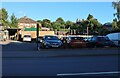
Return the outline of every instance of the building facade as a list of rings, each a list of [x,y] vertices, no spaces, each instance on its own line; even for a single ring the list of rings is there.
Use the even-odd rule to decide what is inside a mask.
[[[23,18],[18,19],[18,28],[22,29],[23,30],[26,28],[37,28],[37,25],[38,23],[32,19],[27,17],[28,16],[24,16]]]

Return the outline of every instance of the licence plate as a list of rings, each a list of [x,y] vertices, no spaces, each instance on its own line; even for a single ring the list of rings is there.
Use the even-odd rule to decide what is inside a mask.
[[[78,43],[78,44],[83,42],[76,42],[74,43]]]
[[[52,47],[59,47],[56,45],[52,45]]]

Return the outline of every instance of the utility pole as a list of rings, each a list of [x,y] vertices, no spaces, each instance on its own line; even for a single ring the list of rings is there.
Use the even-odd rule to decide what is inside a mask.
[[[88,25],[87,28],[87,37],[89,33]]]
[[[88,39],[89,31],[89,27],[88,26],[90,25],[90,21],[88,21],[87,30],[87,37]]]
[[[37,24],[37,29],[36,33],[37,37],[36,39],[37,45],[37,50],[39,50],[39,46],[40,48],[38,41],[39,43],[38,39],[39,35],[39,24]]]

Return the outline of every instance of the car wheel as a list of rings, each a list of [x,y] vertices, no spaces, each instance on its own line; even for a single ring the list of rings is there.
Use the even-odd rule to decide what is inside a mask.
[[[72,46],[70,45],[68,45],[68,48],[72,48]]]
[[[95,45],[94,44],[94,48],[97,48],[99,46]]]

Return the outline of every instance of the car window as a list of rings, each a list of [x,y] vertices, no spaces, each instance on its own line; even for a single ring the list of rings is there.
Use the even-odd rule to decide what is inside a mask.
[[[105,41],[110,39],[107,37],[98,37],[97,40],[100,41]]]
[[[24,37],[32,37],[29,35],[24,35]]]
[[[59,40],[58,37],[54,36],[47,36],[46,35],[45,40]]]
[[[93,41],[95,41],[95,38],[93,37],[90,39]]]

